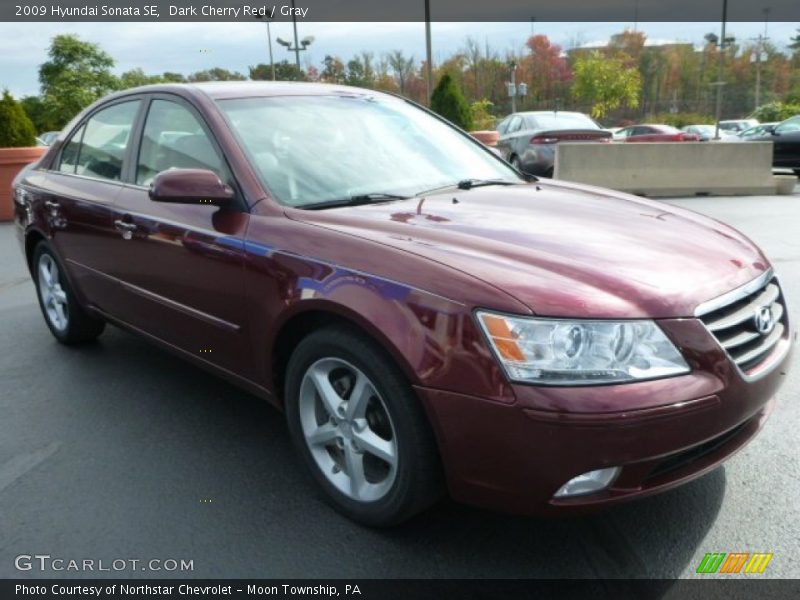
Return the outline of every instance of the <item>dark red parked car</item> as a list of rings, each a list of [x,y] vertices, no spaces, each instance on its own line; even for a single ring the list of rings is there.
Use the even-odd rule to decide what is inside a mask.
[[[606,190],[525,177],[465,133],[403,99],[367,90],[312,84],[225,83],[137,88],[102,99],[74,120],[38,164],[22,173],[15,182],[16,223],[47,325],[59,341],[69,344],[93,340],[109,322],[134,332],[242,386],[284,410],[299,453],[332,503],[348,516],[373,526],[396,523],[431,505],[446,489],[457,500],[520,513],[555,513],[600,506],[664,491],[706,473],[752,439],[765,419],[788,364],[792,338],[781,289],[768,260],[755,245],[733,229],[689,211]]]
[[[614,134],[615,141],[636,142],[681,142],[700,141],[701,139],[699,135],[695,133],[689,133],[668,125],[650,124],[643,124],[626,127],[619,130]]]

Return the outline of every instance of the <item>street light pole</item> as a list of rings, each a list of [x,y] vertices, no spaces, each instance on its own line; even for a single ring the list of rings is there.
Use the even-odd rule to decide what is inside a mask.
[[[300,70],[300,51],[298,39],[297,26],[297,21],[295,4],[295,0],[291,0],[292,10],[293,27],[294,37],[294,49],[296,57],[296,64],[299,74]]]
[[[276,81],[276,73],[274,61],[273,56],[273,52],[272,45],[270,23],[268,18],[264,21],[266,22],[268,39],[269,56],[270,62],[272,81]]]
[[[720,125],[722,102],[722,92],[724,72],[724,62],[726,43],[727,0],[723,0],[723,6],[721,32],[721,36],[718,47],[719,51],[718,77],[716,95],[715,118],[716,123],[714,140],[720,140]]]
[[[297,72],[297,77],[301,79],[302,70],[300,64],[300,52],[308,49],[308,47],[314,40],[314,36],[307,36],[300,40],[298,39],[297,24],[297,17],[294,10],[295,0],[292,0],[292,16],[293,24],[294,44],[279,37],[276,38],[277,43],[287,48],[288,51],[295,53]]]

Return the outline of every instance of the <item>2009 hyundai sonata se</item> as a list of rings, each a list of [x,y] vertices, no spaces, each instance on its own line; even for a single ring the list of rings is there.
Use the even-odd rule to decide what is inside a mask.
[[[137,88],[105,98],[77,116],[38,164],[22,173],[15,183],[16,223],[46,324],[58,340],[69,345],[95,339],[109,322],[139,334],[235,382],[284,410],[296,448],[326,496],[347,516],[370,525],[394,524],[428,507],[446,491],[459,501],[524,514],[560,513],[603,506],[669,489],[704,474],[751,440],[766,417],[788,361],[793,339],[780,286],[763,252],[737,231],[695,213],[611,191],[524,176],[464,133],[402,98],[354,88],[308,84],[229,83]]]

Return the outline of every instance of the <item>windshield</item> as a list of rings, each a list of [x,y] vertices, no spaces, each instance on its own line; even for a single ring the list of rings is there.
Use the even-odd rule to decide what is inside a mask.
[[[532,128],[541,129],[555,130],[581,128],[579,129],[600,129],[599,125],[590,118],[580,114],[559,113],[551,115],[534,115],[531,119]]]
[[[447,124],[406,102],[393,97],[338,96],[317,96],[266,97],[222,100],[218,102],[267,189],[283,204],[300,207],[372,194],[410,196],[470,179],[494,179],[518,183],[523,181],[513,169]]]

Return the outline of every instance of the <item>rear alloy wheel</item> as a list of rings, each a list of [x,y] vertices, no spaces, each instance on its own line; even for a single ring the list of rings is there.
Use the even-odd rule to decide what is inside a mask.
[[[33,259],[33,276],[37,291],[38,300],[46,323],[57,340],[66,344],[78,343],[93,340],[101,334],[105,325],[104,321],[94,318],[87,314],[79,304],[73,292],[57,258],[45,242],[40,242],[35,249]]]
[[[69,323],[69,313],[66,293],[61,285],[59,269],[50,253],[43,253],[40,257],[37,270],[38,276],[38,289],[45,316],[51,326],[60,332],[66,331]]]
[[[299,343],[290,360],[286,378],[286,404],[288,423],[293,440],[313,475],[335,507],[351,519],[370,526],[387,526],[397,524],[426,508],[438,499],[442,490],[438,453],[432,433],[419,401],[409,384],[381,347],[365,336],[344,327],[331,327],[314,332]]]

